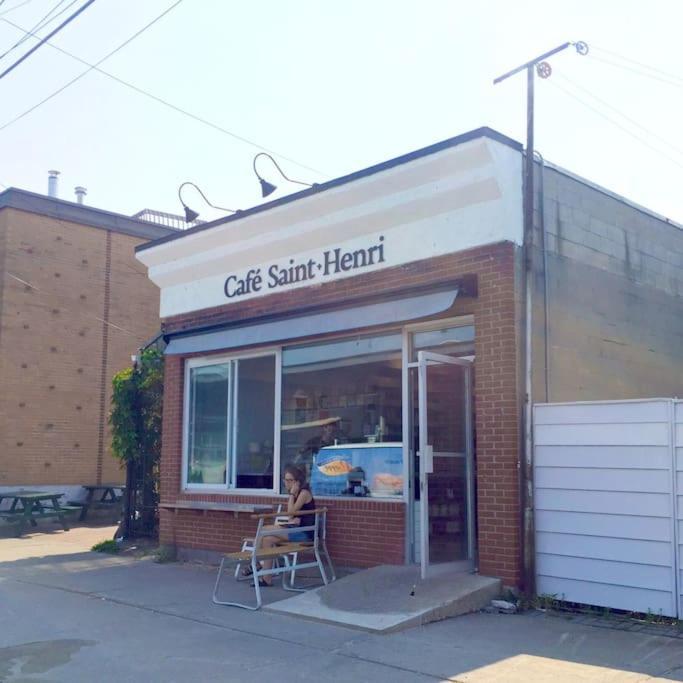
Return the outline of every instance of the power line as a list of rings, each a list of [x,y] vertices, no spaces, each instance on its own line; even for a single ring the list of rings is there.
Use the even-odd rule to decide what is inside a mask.
[[[654,138],[658,140],[679,154],[683,155],[683,150],[674,146],[669,140],[650,130],[630,117],[614,106],[599,97],[586,88],[575,82],[567,76],[560,75],[556,77],[567,82],[573,87],[583,92],[606,108],[611,110],[633,125]]]
[[[108,59],[143,33],[181,3],[184,0],[177,0],[172,5],[128,39],[121,44],[83,72],[31,107],[13,119],[0,126],[1,131],[27,115],[65,90],[103,62]]]
[[[620,124],[620,123],[594,107],[567,89],[552,80],[548,79],[546,82],[562,91],[566,94],[579,102],[589,109],[638,141],[645,146],[666,158],[681,168],[683,168],[683,163],[654,146],[627,128]]]
[[[596,49],[600,52],[603,52],[612,56],[640,67],[660,74],[665,77],[679,82],[683,85],[683,77],[660,69],[656,67],[638,61],[631,58],[592,44],[591,45],[591,49]]]
[[[56,5],[33,26],[30,30],[30,35],[35,35],[35,32],[52,22],[77,2],[79,0],[74,0],[54,16],[50,16],[67,0],[59,0]],[[0,59],[4,58],[7,55],[25,42],[30,37],[29,35],[25,35],[4,52],[0,55]]]
[[[78,9],[56,28],[41,40],[18,60],[0,74],[0,81],[11,72],[36,51],[50,38],[59,32],[80,15],[86,9],[96,1],[94,0],[87,0],[87,2]]]
[[[683,87],[683,82],[676,79],[672,79],[668,77],[664,78],[640,69],[616,62],[612,60],[596,56],[591,54],[591,58],[596,61],[612,66],[634,74],[638,75],[675,87]]]
[[[63,4],[67,0],[58,0],[57,4],[52,7],[47,14],[46,14],[29,30],[33,33],[41,28],[43,24],[58,7]],[[27,40],[28,36],[23,36],[9,48],[4,52],[0,55],[0,59],[4,58],[8,54],[19,46]],[[78,0],[73,0],[74,3]]]
[[[136,338],[140,337],[133,332],[117,325],[97,316],[84,313],[81,311],[75,311],[72,309],[64,308],[65,311],[71,313],[76,313],[76,314],[86,318],[91,318],[112,328],[128,334]],[[43,294],[47,293],[34,285],[11,273],[7,272],[8,277],[39,293]],[[60,298],[60,304],[62,301]]]
[[[100,64],[111,56],[113,52],[103,58],[94,64],[90,63],[58,46],[47,43],[54,49],[68,56],[84,65],[88,66],[88,70],[43,100],[15,118],[0,126],[0,131],[22,118],[62,91],[91,70],[94,70],[128,88],[204,125],[255,148],[269,153],[293,164],[322,176],[329,175],[325,173],[233,132],[211,121],[178,106],[131,83],[124,80],[105,70],[98,68]],[[22,27],[7,19],[0,19],[4,22],[28,35],[36,36]]]
[[[640,69],[636,68],[607,59],[593,55],[589,55],[591,59],[620,69],[652,80],[660,82],[673,87],[679,88],[683,88],[683,83],[669,78],[664,78]]]
[[[16,10],[17,9],[33,1],[31,0],[23,0],[23,2],[21,2],[14,6],[7,9],[0,13],[0,16],[3,16]]]

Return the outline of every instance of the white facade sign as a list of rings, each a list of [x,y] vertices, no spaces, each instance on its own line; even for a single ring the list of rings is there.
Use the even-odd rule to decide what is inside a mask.
[[[273,263],[267,266],[254,268],[228,275],[223,288],[226,299],[243,298],[248,295],[256,295],[267,290],[279,291],[289,285],[310,284],[334,278],[334,276],[355,271],[365,271],[385,263],[384,236],[378,236],[377,244],[367,247],[360,247],[356,249],[346,249],[339,247],[327,249],[316,256],[303,259],[292,258]]]
[[[169,317],[294,289],[313,286],[502,241],[522,244],[522,156],[518,150],[484,136],[431,153],[301,198],[144,249],[136,256],[148,267],[150,278],[161,288],[161,318]]]

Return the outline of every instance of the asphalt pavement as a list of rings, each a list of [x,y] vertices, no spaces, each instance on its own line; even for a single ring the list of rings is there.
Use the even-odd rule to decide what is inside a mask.
[[[683,681],[683,640],[659,635],[656,629],[639,633],[595,626],[537,612],[514,615],[475,613],[388,635],[378,635],[264,611],[253,612],[211,604],[215,568],[193,564],[156,564],[151,557],[111,556],[86,551],[97,540],[112,538],[108,527],[34,534],[25,539],[0,538],[0,680],[6,683],[100,681],[274,681],[450,681],[523,683],[577,681]],[[268,602],[288,597],[280,589],[271,588]],[[245,583],[233,589],[249,591]]]

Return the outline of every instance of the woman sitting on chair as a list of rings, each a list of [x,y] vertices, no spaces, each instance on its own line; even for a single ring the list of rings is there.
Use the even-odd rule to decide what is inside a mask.
[[[315,502],[309,485],[306,481],[304,472],[295,465],[287,465],[284,470],[284,482],[288,493],[287,514],[315,509]],[[268,529],[272,530],[295,526],[308,527],[315,525],[315,514],[290,517],[288,523],[265,526],[260,548],[266,549],[291,542],[301,542],[312,541],[314,534],[313,530],[303,531],[293,531],[287,534],[267,535]],[[266,587],[272,585],[272,575],[259,578],[259,586]],[[273,565],[273,560],[265,560],[260,563],[262,569],[271,569]],[[252,574],[251,566],[242,573],[247,576]]]

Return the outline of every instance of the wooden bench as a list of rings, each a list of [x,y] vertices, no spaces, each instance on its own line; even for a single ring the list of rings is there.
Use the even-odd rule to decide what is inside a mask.
[[[235,552],[226,554],[222,557],[217,576],[212,599],[215,604],[234,606],[254,610],[258,609],[263,605],[259,581],[262,576],[282,575],[282,589],[298,592],[305,589],[296,587],[294,583],[295,571],[306,568],[317,568],[324,584],[329,582],[322,559],[321,548],[321,530],[324,526],[326,508],[319,509],[302,511],[288,515],[290,517],[314,516],[314,523],[310,526],[299,526],[275,528],[265,526],[265,521],[274,521],[276,517],[281,516],[282,512],[277,512],[251,516],[259,521],[251,547]],[[249,564],[255,591],[256,605],[220,600],[218,595],[220,583],[226,566]],[[284,542],[277,546],[269,548],[261,548],[261,542],[264,536],[282,536],[284,541],[290,534],[309,531],[314,535],[311,541],[297,542]],[[273,566],[267,570],[259,565],[259,560],[273,560]],[[325,548],[328,561],[331,567],[331,562]],[[312,554],[310,559],[301,559]]]
[[[27,515],[26,510],[22,509],[0,510],[0,519],[10,524],[17,524],[17,535],[21,535],[26,525],[37,527],[37,519],[53,518],[59,521],[65,530],[68,530],[68,526],[64,520],[64,516],[80,510],[80,508],[69,505],[60,505],[58,509],[46,507],[38,511],[30,511]]]
[[[326,512],[320,515],[319,530],[319,544],[321,555],[327,563],[327,567],[330,573],[328,577],[331,581],[336,580],[336,573],[327,547],[326,538],[326,525],[327,515]],[[252,580],[250,576],[247,577],[241,576],[242,562],[235,563],[234,577],[236,581]],[[247,537],[242,539],[242,551],[251,551],[255,546],[254,537]],[[283,512],[281,503],[274,512],[278,514],[275,520],[275,525],[279,523],[281,519],[285,521],[289,516]],[[296,570],[292,570],[290,585],[294,586]],[[307,546],[313,546],[312,542],[301,542]],[[294,559],[295,563],[297,559],[295,555]]]
[[[79,521],[84,521],[90,509],[113,509],[120,511],[122,507],[123,496],[122,492],[125,491],[125,486],[117,484],[86,484],[81,487],[86,490],[86,496],[84,500],[68,501],[69,505],[76,506],[80,509]]]
[[[60,505],[59,509],[43,508],[43,510],[33,514],[30,518],[36,518],[59,517],[60,514],[68,514],[80,510],[80,508],[73,505]],[[7,521],[17,521],[18,518],[25,517],[25,511],[22,509],[17,509],[13,510],[0,510],[0,519],[4,519]]]

